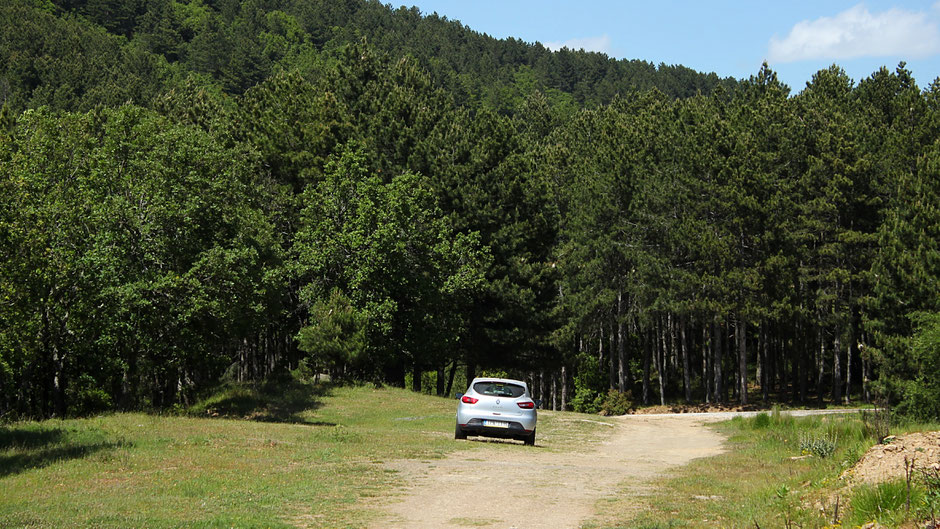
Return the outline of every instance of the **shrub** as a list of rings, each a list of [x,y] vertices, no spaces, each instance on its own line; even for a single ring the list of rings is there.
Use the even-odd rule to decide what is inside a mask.
[[[631,392],[620,392],[610,388],[601,406],[601,412],[606,415],[623,415],[629,412],[633,407],[632,396]]]
[[[84,416],[102,412],[110,409],[114,406],[110,395],[102,388],[97,383],[94,378],[87,374],[82,374],[66,389],[66,396],[68,400],[68,407],[70,414],[77,416]]]
[[[585,413],[596,413],[600,411],[604,402],[604,393],[607,382],[597,360],[593,355],[582,353],[578,355],[578,370],[574,378],[575,394],[571,404],[574,411]]]
[[[604,400],[603,395],[589,388],[577,388],[575,395],[571,402],[572,410],[583,413],[597,413],[601,410]]]
[[[898,413],[918,421],[927,422],[940,419],[940,377],[935,376],[940,369],[940,313],[916,313],[912,317],[916,330],[910,342],[908,361],[913,371],[907,379],[895,381],[901,398],[896,408]]]

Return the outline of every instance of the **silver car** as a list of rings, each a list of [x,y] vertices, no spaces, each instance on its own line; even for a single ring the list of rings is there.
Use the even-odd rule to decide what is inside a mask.
[[[535,445],[537,416],[536,404],[530,396],[526,383],[517,380],[494,378],[474,378],[465,394],[457,394],[459,399],[456,416],[455,439],[466,439],[468,435],[474,435],[522,440],[527,445]]]

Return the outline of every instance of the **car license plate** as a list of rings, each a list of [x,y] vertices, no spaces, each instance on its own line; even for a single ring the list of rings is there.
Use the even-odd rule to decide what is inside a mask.
[[[487,427],[505,428],[509,428],[509,423],[501,421],[483,420],[483,425]]]

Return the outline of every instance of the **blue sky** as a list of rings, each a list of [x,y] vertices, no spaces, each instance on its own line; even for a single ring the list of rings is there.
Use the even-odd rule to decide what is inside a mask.
[[[857,82],[884,66],[893,70],[903,59],[922,88],[940,76],[940,0],[869,2],[832,0],[778,0],[774,2],[735,0],[683,1],[661,0],[634,1],[622,0],[410,0],[407,6],[415,5],[426,15],[434,12],[496,38],[515,37],[528,42],[539,42],[553,49],[563,46],[602,52],[617,58],[646,60],[655,64],[681,64],[702,72],[714,72],[723,77],[745,78],[756,74],[765,59],[794,93],[801,91],[814,73],[835,63]]]

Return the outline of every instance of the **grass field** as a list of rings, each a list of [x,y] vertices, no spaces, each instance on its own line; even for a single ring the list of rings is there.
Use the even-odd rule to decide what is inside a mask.
[[[430,460],[482,445],[453,441],[454,401],[391,388],[318,386],[287,378],[259,388],[233,386],[193,406],[186,415],[118,414],[82,419],[0,425],[0,528],[175,528],[362,527],[379,515],[381,506],[407,483],[385,463],[401,459]],[[851,500],[841,496],[838,474],[856,460],[871,443],[858,416],[794,419],[772,413],[749,419],[736,419],[716,426],[729,438],[727,452],[671,471],[642,499],[614,492],[598,504],[597,528],[746,527],[826,527],[847,514]],[[610,432],[600,421],[565,412],[539,412],[540,451],[557,452],[572,450]],[[515,444],[486,443],[486,450],[519,450]],[[635,519],[635,502],[646,502],[646,513]],[[885,520],[901,526],[906,516],[893,515]],[[872,491],[875,504],[888,492]],[[803,457],[815,449],[827,454]]]
[[[737,418],[713,426],[728,437],[725,454],[694,461],[689,465],[671,471],[654,485],[645,500],[646,512],[638,517],[620,514],[632,511],[625,497],[599,503],[600,521],[590,527],[609,529],[618,528],[645,529],[690,528],[850,528],[874,521],[876,517],[861,517],[853,511],[853,497],[867,487],[850,492],[839,479],[842,472],[854,464],[874,442],[860,417],[855,414],[797,418],[771,413],[749,418]],[[913,506],[921,512],[879,512],[877,519],[883,528],[912,526],[914,520],[923,520],[923,504]],[[894,433],[938,429],[938,425],[910,425],[895,427]],[[882,507],[890,508],[887,501]]]
[[[474,444],[453,442],[454,401],[390,388],[313,386],[290,380],[274,388],[234,387],[195,406],[189,416],[165,416],[131,413],[76,420],[56,420],[0,426],[0,527],[61,528],[158,528],[361,527],[377,515],[378,504],[404,482],[383,463],[400,458],[425,460],[439,458],[455,450],[472,449]],[[600,426],[582,420],[555,428],[555,422],[568,414],[543,412],[538,430],[549,451],[570,449],[582,443]],[[495,449],[519,449],[509,444]]]

